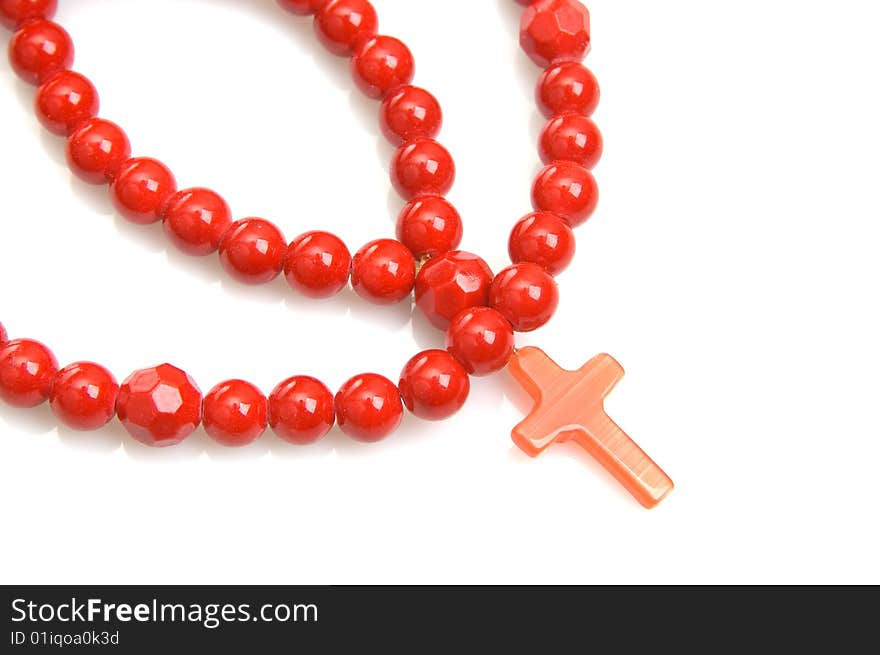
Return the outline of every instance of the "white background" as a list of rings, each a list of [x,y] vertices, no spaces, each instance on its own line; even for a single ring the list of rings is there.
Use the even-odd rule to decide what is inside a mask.
[[[629,373],[608,402],[608,411],[672,476],[678,487],[655,511],[644,511],[594,462],[563,445],[532,461],[517,451],[507,435],[528,405],[505,373],[474,382],[471,400],[455,419],[433,425],[408,417],[399,433],[378,446],[355,445],[336,431],[317,447],[292,448],[271,435],[234,453],[213,445],[201,431],[175,450],[153,451],[130,440],[118,424],[86,436],[58,428],[49,410],[0,409],[0,576],[5,583],[528,583],[879,582],[877,521],[880,387],[878,223],[880,219],[880,41],[875,37],[880,11],[874,2],[592,0],[593,50],[587,62],[600,79],[604,98],[595,117],[606,137],[606,155],[596,172],[603,193],[599,212],[579,232],[579,257],[560,278],[561,308],[549,326],[518,341],[541,346],[571,369],[601,350],[615,354]],[[0,317],[12,335],[43,339],[64,363],[88,358],[106,364],[121,379],[134,369],[169,361],[189,371],[205,391],[226,377],[245,377],[268,391],[291,373],[316,374],[334,389],[354,373],[373,369],[394,378],[411,354],[442,341],[409,307],[372,309],[349,292],[326,304],[297,299],[281,279],[265,288],[246,288],[224,278],[214,257],[195,261],[168,248],[160,227],[130,226],[113,213],[104,188],[92,188],[67,173],[62,140],[42,131],[31,110],[33,89],[17,79],[4,61],[0,66],[0,178],[3,190],[0,238]],[[372,238],[391,236],[400,201],[390,189],[386,169],[392,150],[378,132],[375,103],[360,96],[349,80],[346,62],[323,51],[305,18],[288,15],[269,0],[61,0],[58,18],[77,42],[76,69],[90,76],[101,92],[102,115],[125,126],[137,154],[161,157],[185,186],[208,185],[225,194],[237,216],[256,215],[276,220],[289,237],[316,227],[338,232],[353,250]],[[437,94],[447,117],[441,138],[456,157],[459,178],[450,197],[466,218],[465,248],[483,254],[496,271],[505,265],[509,227],[529,209],[529,184],[539,165],[534,143],[542,123],[531,96],[538,70],[517,47],[519,7],[511,0],[375,0],[383,31],[406,40],[418,60],[417,82]]]

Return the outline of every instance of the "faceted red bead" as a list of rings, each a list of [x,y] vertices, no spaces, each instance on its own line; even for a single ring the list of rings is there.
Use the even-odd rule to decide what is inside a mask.
[[[259,284],[266,283],[277,277],[283,268],[287,246],[283,233],[272,223],[260,218],[246,218],[232,224],[222,239],[219,248],[219,255],[222,266],[232,276],[245,284]]]
[[[380,126],[384,135],[392,144],[397,145],[420,138],[435,138],[440,131],[443,117],[441,106],[434,96],[420,87],[406,85],[393,90],[385,97],[380,110]]]
[[[391,90],[412,81],[415,71],[415,64],[413,56],[409,49],[402,41],[390,36],[379,35],[364,41],[358,45],[351,59],[351,68],[353,77],[360,90],[366,95],[373,98],[382,98]]]
[[[537,85],[536,94],[537,103],[542,112],[549,117],[571,112],[591,116],[599,104],[600,98],[600,90],[598,82],[592,72],[581,64],[576,62],[562,62],[549,67],[542,74]]]
[[[407,409],[420,418],[430,420],[441,420],[453,415],[463,406],[469,394],[470,384],[467,371],[452,355],[442,350],[427,350],[413,357],[405,366],[401,374],[399,386],[400,394]]]
[[[57,0],[0,0],[0,24],[10,28],[14,29],[26,21],[37,19],[50,19],[54,14],[57,7]]]
[[[376,34],[378,27],[378,18],[375,10],[368,0],[330,0],[315,13],[314,25],[317,36],[326,48],[336,55],[349,56],[360,43]]]
[[[603,138],[597,126],[591,119],[580,114],[571,113],[552,118],[544,127],[539,137],[539,149],[541,157],[546,165],[556,161],[569,161],[584,167],[589,170],[593,169],[600,160],[603,149]]]
[[[490,294],[490,305],[504,316],[512,325],[515,331],[528,332],[537,329],[547,323],[555,312],[558,305],[559,297],[557,284],[545,270],[535,264],[525,262],[511,266],[499,273],[493,282]]]
[[[524,11],[521,22],[520,43],[527,54],[541,67],[560,61],[581,60],[590,49],[590,16],[586,7],[576,0],[536,0]]]
[[[56,134],[67,135],[84,121],[95,116],[99,109],[99,99],[97,91],[89,79],[78,73],[71,71],[61,71],[52,76],[40,86],[36,96],[35,107],[38,118],[46,129]]]
[[[421,269],[416,279],[415,288],[415,299],[416,303],[431,323],[440,329],[445,330],[452,319],[464,309],[488,304],[492,273],[486,262],[476,255],[462,251],[452,251],[430,260]]]
[[[117,400],[116,409],[118,418],[128,432],[137,440],[149,446],[168,446],[178,444],[194,432],[201,420],[202,398],[198,386],[185,372],[169,364],[163,364],[156,367],[141,370],[134,373],[121,384]]]
[[[248,445],[262,435],[267,426],[267,399],[254,385],[242,380],[229,380],[216,385],[205,397],[203,403],[203,425],[208,435],[223,446],[238,447]]]
[[[58,364],[52,352],[42,343],[26,339],[7,341],[0,349],[0,397],[10,405],[25,408],[34,407],[46,401],[49,395],[54,377],[58,369]]]
[[[178,248],[187,253],[198,256],[207,255],[217,250],[221,239],[232,223],[231,211],[225,200],[215,192],[204,188],[193,188],[177,192],[167,201],[162,210],[163,226],[168,237]]]
[[[165,203],[176,191],[176,181],[172,173],[164,164],[152,158],[134,158],[126,161],[118,169],[111,186],[111,197],[116,208],[126,219],[139,224],[149,224],[160,220],[162,209]]]
[[[293,289],[310,298],[328,298],[335,295],[344,288],[348,281],[352,262],[351,254],[345,244],[333,234],[321,231],[312,231],[299,236],[290,245],[287,251],[284,267],[286,279]]]
[[[130,158],[131,148],[128,137],[122,129],[114,123],[100,118],[93,118],[82,123],[71,133],[67,145],[67,159],[69,167],[80,178],[90,183],[97,184],[106,183],[112,180],[124,162]]]
[[[421,138],[406,143],[398,148],[393,159],[391,169],[392,182],[399,194],[407,200],[423,195],[445,195],[452,187],[455,177],[455,164],[449,152],[440,144],[432,139]]]
[[[353,258],[351,279],[353,288],[358,295],[376,304],[394,304],[410,296],[415,281],[416,269],[412,253],[400,242],[390,239],[381,239],[369,243],[359,250]]]
[[[55,377],[49,397],[50,404],[55,415],[67,426],[76,430],[95,430],[107,424],[114,416],[119,385],[113,375],[105,367],[89,362],[79,362],[67,366],[59,371]]]
[[[69,68],[74,61],[74,46],[69,34],[59,25],[47,20],[40,20],[23,24],[9,42],[9,57],[13,70],[25,81],[32,84],[40,84],[56,73]]]
[[[390,380],[380,375],[368,373],[354,376],[342,386],[335,398],[335,407],[338,424],[345,433],[356,440],[366,442],[376,442],[386,437],[398,427],[402,421],[403,409],[398,389]]]
[[[537,176],[532,189],[532,200],[535,210],[553,213],[567,220],[572,227],[580,225],[588,220],[595,210],[598,203],[598,187],[592,174],[586,169],[574,163],[561,161],[545,167]]]
[[[335,423],[334,398],[332,392],[317,379],[306,376],[294,376],[281,383],[274,389],[269,398],[269,423],[277,435],[284,440],[297,445],[305,445],[313,443],[324,437]]]
[[[313,14],[318,11],[323,4],[327,2],[327,0],[278,0],[279,5],[283,8],[297,15],[306,15]]]
[[[509,239],[509,252],[512,263],[530,262],[539,265],[553,275],[557,275],[567,267],[574,257],[576,246],[573,230],[565,220],[553,214],[542,212],[537,212],[528,215],[519,221],[514,228]]]
[[[397,223],[397,238],[410,249],[416,258],[435,257],[457,248],[461,241],[463,234],[462,220],[457,210],[445,199],[439,196],[422,196],[409,202],[399,215]]]
[[[448,329],[446,339],[447,350],[459,361],[470,374],[479,376],[491,374],[505,367],[513,354],[515,343],[514,333],[510,322],[496,310],[488,307],[473,307],[460,312],[453,320]]]

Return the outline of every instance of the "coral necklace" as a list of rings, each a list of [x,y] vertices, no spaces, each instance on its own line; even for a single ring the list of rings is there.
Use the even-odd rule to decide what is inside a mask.
[[[29,339],[10,340],[0,325],[0,397],[14,406],[34,407],[48,400],[60,421],[77,430],[97,429],[116,417],[135,439],[153,447],[179,444],[202,423],[209,436],[225,446],[246,446],[271,426],[281,438],[299,445],[320,440],[335,423],[352,438],[373,442],[388,436],[401,422],[404,406],[418,417],[436,421],[459,411],[469,393],[469,375],[485,375],[506,367],[536,400],[532,413],[512,432],[515,443],[534,456],[552,443],[572,439],[592,453],[644,506],[653,507],[673,488],[670,478],[604,413],[603,399],[624,372],[613,358],[601,354],[577,371],[563,371],[537,348],[514,349],[514,331],[533,331],[551,319],[559,300],[555,276],[567,267],[576,251],[572,228],[584,223],[597,207],[598,191],[591,170],[602,154],[602,137],[590,118],[600,98],[594,75],[579,63],[590,47],[589,12],[577,0],[535,0],[525,3],[520,38],[524,51],[544,69],[537,86],[537,102],[549,121],[541,132],[539,149],[546,166],[538,175],[531,190],[535,210],[515,224],[508,244],[513,265],[494,275],[479,256],[457,250],[463,234],[460,215],[444,197],[454,183],[455,167],[449,152],[435,140],[443,121],[440,105],[428,91],[412,85],[415,61],[405,43],[377,33],[378,19],[368,0],[277,0],[293,14],[312,15],[319,40],[334,54],[350,57],[353,79],[365,94],[379,100],[382,131],[397,148],[391,167],[392,184],[407,202],[398,219],[397,239],[380,239],[367,244],[352,256],[340,238],[323,231],[310,231],[287,243],[279,228],[262,218],[247,218],[233,222],[229,207],[217,193],[203,188],[178,189],[172,172],[155,158],[133,157],[127,135],[118,125],[98,117],[98,92],[87,78],[71,70],[74,48],[68,32],[51,20],[58,0],[0,0],[0,22],[15,30],[9,46],[11,66],[22,79],[37,86],[36,115],[48,130],[67,138],[68,161],[75,174],[92,184],[109,184],[113,203],[124,217],[141,225],[161,221],[172,243],[198,257],[218,251],[224,270],[245,283],[260,285],[283,273],[295,291],[317,299],[332,296],[349,283],[366,302],[396,304],[414,295],[416,303],[434,325],[446,332],[446,349],[419,352],[404,366],[398,385],[373,372],[354,376],[334,395],[316,378],[298,375],[284,381],[266,398],[254,385],[238,379],[220,383],[204,396],[188,374],[168,363],[135,372],[119,385],[106,368],[87,361],[60,368],[48,347]]]

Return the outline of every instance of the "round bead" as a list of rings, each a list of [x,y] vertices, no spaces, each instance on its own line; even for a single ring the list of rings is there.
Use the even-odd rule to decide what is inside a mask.
[[[283,268],[287,245],[282,232],[272,223],[260,218],[246,218],[232,224],[222,239],[219,248],[219,255],[222,266],[231,276],[244,283],[252,285],[266,283],[277,277]]]
[[[69,427],[76,430],[95,430],[107,424],[115,414],[115,408],[119,386],[113,375],[105,367],[89,362],[79,362],[67,366],[59,371],[55,377],[49,397],[51,407],[56,416]]]
[[[335,398],[335,407],[338,424],[345,433],[356,440],[366,442],[376,442],[386,437],[398,427],[402,421],[403,409],[398,389],[391,381],[380,375],[368,373],[354,376],[342,386]]]
[[[35,109],[39,120],[46,129],[53,133],[66,136],[84,121],[96,116],[99,109],[99,99],[97,91],[89,79],[78,73],[71,71],[61,71],[49,78],[38,90],[35,103]]]
[[[30,20],[51,18],[55,13],[57,6],[57,0],[0,0],[0,24],[13,29],[25,22]]]
[[[492,284],[490,295],[491,306],[504,316],[517,332],[529,332],[537,329],[547,323],[556,311],[559,299],[557,284],[545,270],[533,263],[520,263],[507,268],[498,274]]]
[[[334,54],[345,56],[351,55],[358,45],[376,34],[378,27],[378,18],[375,10],[368,0],[330,0],[315,13],[314,25],[317,36],[324,46]]]
[[[590,49],[590,16],[586,7],[576,0],[538,0],[528,6],[522,15],[520,33],[520,42],[523,49],[535,63],[542,66],[561,61],[581,60]]]
[[[595,210],[598,203],[598,187],[592,174],[586,169],[570,162],[555,162],[542,170],[537,176],[532,189],[532,200],[535,210],[553,213],[567,220],[573,228],[587,221]]]
[[[479,376],[491,374],[505,367],[513,354],[515,343],[514,333],[511,325],[507,319],[497,311],[488,307],[474,307],[463,311],[454,318],[447,331],[446,340],[447,349],[464,367],[470,374]]]
[[[320,8],[327,0],[278,0],[279,5],[283,8],[297,15],[306,15],[313,14],[319,10]]]
[[[427,91],[419,87],[406,85],[392,91],[386,95],[380,110],[380,126],[384,135],[393,144],[398,146],[406,142],[421,138],[435,138],[440,131],[443,117],[440,105],[436,98]]]
[[[415,300],[417,305],[433,325],[442,330],[446,329],[453,318],[466,308],[488,304],[492,273],[486,262],[476,255],[462,251],[452,251],[430,260],[420,270],[415,282]]]
[[[11,405],[24,408],[35,407],[46,401],[49,395],[54,377],[58,369],[57,362],[52,352],[42,343],[26,339],[7,341],[0,349],[0,398]]]
[[[333,234],[321,231],[312,231],[297,237],[288,248],[284,266],[285,275],[288,282],[293,289],[308,297],[321,299],[332,297],[344,288],[348,281],[352,262],[351,254],[345,244]]]
[[[229,380],[216,385],[205,397],[203,403],[203,426],[210,437],[224,446],[237,447],[248,445],[262,435],[267,426],[267,398],[253,385],[243,380]]]
[[[124,162],[130,158],[131,148],[128,137],[122,129],[114,123],[100,118],[93,118],[80,124],[71,134],[68,140],[66,153],[69,167],[80,178],[90,183],[97,184],[106,183],[112,180]]]
[[[199,256],[207,255],[217,250],[221,239],[232,223],[231,211],[225,200],[215,192],[204,188],[193,188],[177,192],[165,203],[162,213],[164,231],[175,246],[189,254]]]
[[[572,162],[590,170],[594,168],[601,158],[603,147],[603,141],[601,133],[596,125],[591,119],[580,114],[571,113],[552,118],[544,127],[539,137],[539,150],[541,157],[546,165],[556,161],[567,161]]]
[[[407,409],[419,418],[430,420],[442,420],[455,414],[464,404],[469,394],[470,384],[467,371],[452,355],[442,350],[427,350],[413,357],[405,366],[401,374],[399,386],[400,394]]]
[[[537,212],[528,215],[519,221],[513,229],[509,241],[509,252],[512,263],[530,262],[539,265],[553,275],[561,273],[572,261],[577,247],[572,229],[565,220],[553,214],[542,212]]]
[[[9,56],[12,67],[20,78],[31,84],[40,84],[56,73],[69,68],[74,61],[74,46],[68,33],[59,25],[47,20],[38,20],[33,22],[25,23],[13,36],[9,43]]]
[[[541,74],[536,91],[537,105],[548,118],[565,113],[578,113],[590,117],[600,102],[600,88],[597,80],[591,71],[578,62],[563,62],[549,67]]]
[[[176,190],[176,181],[170,170],[159,161],[149,158],[134,158],[126,161],[118,169],[111,186],[111,197],[116,208],[126,219],[139,224],[149,224],[160,220],[162,209],[165,203]]]
[[[305,445],[313,443],[324,437],[335,423],[334,400],[332,392],[317,379],[306,376],[295,376],[281,383],[274,389],[269,398],[269,423],[277,435],[284,440],[297,445]]]
[[[0,322],[0,347],[8,341],[8,334],[4,326]]]
[[[353,288],[357,294],[365,299],[378,304],[394,304],[410,296],[415,281],[416,269],[412,253],[400,242],[390,239],[381,239],[369,243],[359,250],[353,258],[351,279]]]
[[[449,152],[440,144],[432,139],[423,138],[409,142],[399,147],[393,158],[391,170],[392,182],[399,194],[407,200],[423,195],[445,195],[452,187],[455,177],[455,164]]]
[[[416,258],[435,257],[457,248],[461,241],[463,234],[462,221],[458,211],[444,198],[437,196],[420,196],[406,205],[398,217],[396,234],[399,240],[410,249]]]
[[[366,40],[358,45],[351,60],[352,75],[359,89],[367,96],[373,98],[382,98],[391,90],[412,81],[415,71],[415,64],[413,56],[408,47],[401,41],[393,37],[381,35]]]
[[[201,420],[202,397],[198,386],[185,372],[169,364],[141,370],[134,373],[124,381],[120,388],[116,405],[117,416],[124,427],[137,441],[149,446],[159,447],[178,444],[195,431]]]

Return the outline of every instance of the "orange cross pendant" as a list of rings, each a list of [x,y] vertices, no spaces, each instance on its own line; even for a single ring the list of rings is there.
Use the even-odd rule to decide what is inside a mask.
[[[604,411],[604,399],[623,376],[625,371],[614,358],[606,354],[597,355],[577,371],[568,371],[561,368],[538,347],[526,347],[514,353],[508,368],[513,376],[535,401],[534,409],[512,432],[513,441],[525,452],[533,458],[554,442],[564,442],[572,439],[593,456],[646,508],[653,508],[674,488],[673,482]]]

